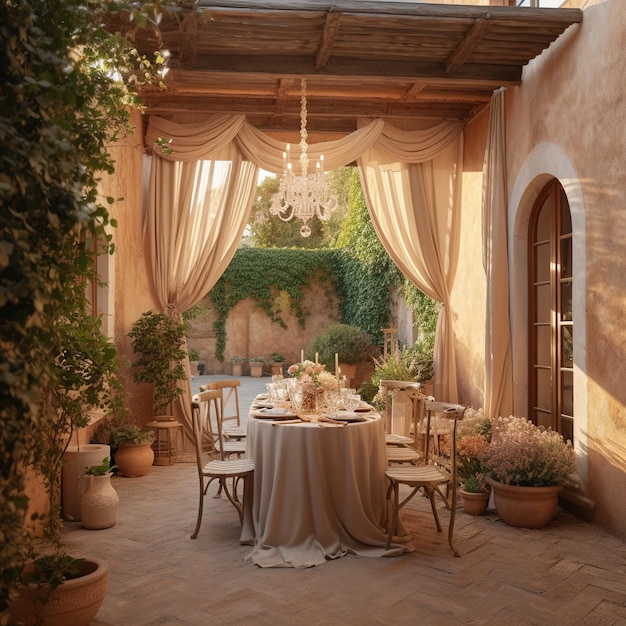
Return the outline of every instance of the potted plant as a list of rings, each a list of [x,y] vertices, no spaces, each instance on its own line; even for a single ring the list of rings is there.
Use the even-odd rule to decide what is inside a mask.
[[[265,358],[258,356],[253,356],[248,359],[250,367],[250,372],[252,377],[261,377],[263,374],[263,369],[265,365]]]
[[[464,512],[470,515],[483,515],[487,510],[490,496],[490,492],[485,483],[484,479],[476,475],[467,478],[462,482],[459,491],[463,506]]]
[[[243,374],[243,365],[246,360],[244,356],[238,355],[231,357],[232,370],[232,375],[236,377],[241,377]]]
[[[525,418],[511,416],[507,418],[500,417],[492,422],[492,440],[481,458],[487,481],[494,491],[494,502],[497,513],[504,522],[516,527],[539,528],[546,525],[553,517],[558,504],[558,494],[577,468],[572,444],[555,431],[538,427]]]
[[[86,529],[105,529],[115,525],[119,502],[119,497],[111,483],[111,472],[118,468],[110,465],[110,457],[105,457],[100,464],[91,466],[86,469],[84,475],[88,484],[80,504],[82,524]]]
[[[284,372],[284,364],[286,363],[287,359],[285,355],[275,352],[270,356],[270,363],[272,376],[282,376]]]
[[[359,376],[359,366],[369,362],[370,358],[377,352],[368,333],[358,327],[344,324],[338,323],[331,325],[315,337],[309,348],[309,354],[317,354],[319,363],[324,364],[328,370],[336,374],[337,364],[341,374],[346,376],[352,386],[358,387],[363,379],[363,375]]]
[[[145,475],[150,469],[154,460],[154,452],[151,446],[154,440],[154,431],[147,429],[143,429],[133,424],[125,424],[118,427],[113,433],[113,441],[116,448],[115,457],[115,462],[121,474],[126,477],[139,477]]]
[[[148,311],[132,324],[129,334],[132,350],[139,357],[131,364],[134,382],[151,384],[153,388],[153,405],[155,420],[171,420],[173,413],[173,402],[184,393],[180,383],[187,379],[183,360],[188,356],[184,348],[186,325],[173,319],[166,314]]]
[[[90,420],[90,413],[97,410],[106,415],[123,416],[123,388],[117,377],[117,355],[114,345],[100,331],[100,319],[89,312],[83,301],[84,285],[68,285],[64,298],[46,311],[41,330],[39,348],[48,355],[49,365],[42,378],[39,410],[40,422],[33,441],[34,449],[32,467],[40,476],[48,498],[47,511],[30,516],[38,524],[26,541],[27,550],[23,560],[15,570],[15,597],[9,604],[9,613],[16,622],[30,624],[87,624],[93,619],[101,604],[108,586],[108,565],[97,559],[76,559],[66,553],[60,543],[61,517],[61,472],[69,443],[78,429],[86,426]],[[69,615],[65,614],[68,607],[73,612]]]
[[[485,416],[482,409],[476,410],[471,408],[466,409],[463,420],[458,424],[456,453],[457,465],[457,475],[460,485],[459,491],[465,512],[472,515],[480,515],[486,511],[490,495],[490,488],[485,479],[484,469],[482,465],[482,457],[486,450],[491,439],[491,420]]]
[[[188,351],[188,355],[190,367],[190,371],[192,376],[198,376],[199,372],[199,368],[198,367],[200,359],[200,354],[198,350],[194,348],[190,348]]]

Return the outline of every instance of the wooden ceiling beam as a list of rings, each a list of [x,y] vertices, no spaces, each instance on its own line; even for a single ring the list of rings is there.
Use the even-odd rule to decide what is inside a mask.
[[[445,64],[446,73],[455,73],[466,61],[470,56],[488,29],[489,21],[491,15],[488,11],[485,15],[478,18],[476,20],[454,52],[450,55]]]
[[[410,81],[441,79],[445,81],[460,79],[471,81],[492,81],[501,84],[518,84],[521,79],[521,67],[495,64],[465,64],[458,72],[448,72],[444,64],[433,62],[391,61],[374,61],[340,58],[335,58],[326,63],[323,72],[315,72],[311,57],[296,57],[247,55],[222,57],[197,55],[194,66],[181,67],[174,61],[170,63],[170,70],[203,72],[203,74],[224,72],[224,74],[233,73],[242,79],[247,75],[253,76],[303,78],[314,80],[327,77],[374,78],[383,80],[387,78],[403,78]]]
[[[322,34],[322,38],[319,51],[315,60],[315,70],[320,71],[325,67],[330,57],[334,40],[340,25],[341,13],[331,9],[327,14]]]

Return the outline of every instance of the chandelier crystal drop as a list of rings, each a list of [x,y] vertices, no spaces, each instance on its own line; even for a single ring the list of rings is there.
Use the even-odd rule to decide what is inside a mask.
[[[306,125],[307,121],[306,79],[301,79],[300,140],[300,163],[301,173],[298,175],[294,173],[290,157],[290,144],[286,144],[286,150],[283,154],[284,171],[280,181],[278,192],[272,196],[270,214],[279,216],[281,220],[287,222],[295,217],[303,222],[300,232],[302,237],[310,236],[311,230],[307,223],[315,214],[321,221],[327,221],[337,208],[337,197],[331,193],[325,180],[323,167],[324,157],[320,154],[320,159],[316,164],[315,173],[308,174],[309,163]]]

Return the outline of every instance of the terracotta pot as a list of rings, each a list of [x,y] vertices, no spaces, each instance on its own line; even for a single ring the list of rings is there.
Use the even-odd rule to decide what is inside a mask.
[[[546,525],[553,519],[558,503],[558,494],[563,488],[562,484],[542,487],[533,487],[506,485],[498,482],[488,477],[487,482],[492,486],[494,493],[494,502],[497,514],[506,523],[514,527],[529,528],[540,528]]]
[[[115,454],[115,462],[118,467],[121,474],[126,477],[139,477],[147,474],[150,470],[154,460],[154,452],[150,443],[135,444],[125,443],[120,445]]]
[[[19,586],[16,598],[11,600],[9,607],[10,622],[32,626],[43,624],[47,626],[89,626],[100,608],[108,589],[108,564],[104,561],[94,558],[87,558],[79,564],[80,576],[67,580],[50,592],[46,585],[37,585]]]
[[[232,365],[232,375],[235,377],[241,377],[243,374],[243,363],[239,362],[233,362]]]
[[[119,502],[119,498],[117,493],[111,484],[111,474],[102,475],[92,475],[86,476],[88,486],[81,501],[81,513],[83,526],[88,529],[102,529],[109,528],[115,525]]]
[[[464,512],[470,515],[482,515],[487,511],[490,496],[490,492],[481,492],[477,493],[473,492],[467,492],[463,490],[458,490],[462,500]]]
[[[282,362],[271,362],[271,368],[272,376],[283,375],[283,371],[284,363]]]
[[[249,363],[250,369],[250,375],[253,377],[261,377],[263,373],[263,363],[261,362],[254,362],[254,361]]]

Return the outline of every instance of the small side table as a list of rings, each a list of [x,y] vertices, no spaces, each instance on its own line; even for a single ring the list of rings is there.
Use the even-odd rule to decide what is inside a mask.
[[[174,465],[176,458],[176,441],[178,428],[182,428],[182,424],[174,420],[169,421],[154,421],[147,424],[148,427],[153,429],[155,433],[155,439],[152,445],[154,453],[154,460],[153,465],[160,466]]]

